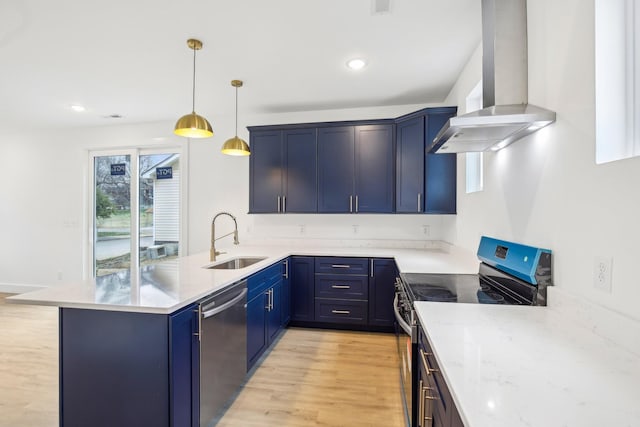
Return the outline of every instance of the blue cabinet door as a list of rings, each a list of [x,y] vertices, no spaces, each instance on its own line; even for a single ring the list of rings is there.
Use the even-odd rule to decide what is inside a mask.
[[[425,146],[424,115],[396,123],[396,131],[396,212],[403,213],[418,213],[424,211],[424,178]]]
[[[283,131],[283,138],[285,158],[283,188],[282,211],[292,213],[308,213],[317,212],[317,153],[316,128]]]
[[[394,320],[393,302],[395,290],[395,279],[398,274],[394,259],[373,259],[373,273],[369,280],[369,325],[373,326],[393,328]]]
[[[257,131],[251,133],[250,141],[251,145],[250,168],[250,213],[268,213],[279,212],[281,208],[279,201],[283,193],[282,189],[283,185],[283,173],[282,132],[276,130],[272,131]]]
[[[282,279],[279,279],[269,290],[268,300],[270,298],[270,302],[268,301],[268,308],[266,314],[267,317],[266,324],[267,341],[269,345],[275,338],[282,328]]]
[[[198,327],[198,311],[197,304],[193,304],[169,316],[169,346],[171,366],[170,372],[171,378],[170,396],[171,420],[171,426],[180,426],[178,425],[197,427],[199,423],[199,401],[200,391],[199,358],[200,354],[198,337],[195,333]]]
[[[427,154],[425,161],[425,212],[436,214],[456,214],[457,157],[455,153],[450,154]],[[427,141],[433,140],[439,131],[449,118],[455,115],[456,108],[452,108],[447,112],[427,114],[426,119],[426,129]]]
[[[295,256],[291,258],[290,270],[291,286],[291,305],[292,309],[291,318],[291,322],[310,322],[314,321],[314,257],[305,257]]]
[[[354,200],[354,168],[355,152],[354,145],[355,135],[353,126],[345,126],[341,127],[318,128],[318,213],[352,213]]]
[[[354,165],[355,203],[353,211],[357,213],[389,213],[394,211],[394,179],[395,171],[393,133],[393,125],[369,125],[355,127],[355,161]]]
[[[262,292],[247,303],[247,370],[250,370],[262,353],[266,350],[267,344],[267,339],[265,331],[265,312],[267,304],[267,292]]]

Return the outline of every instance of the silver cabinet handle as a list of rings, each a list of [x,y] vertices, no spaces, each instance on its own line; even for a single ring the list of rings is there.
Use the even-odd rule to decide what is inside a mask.
[[[289,260],[287,259],[288,260],[284,260],[285,269],[284,278],[289,278]]]
[[[373,278],[374,276],[374,260],[372,257],[370,260],[370,277]]]
[[[285,213],[286,213],[286,196],[282,196],[282,212]]]
[[[352,214],[353,210],[353,196],[351,195],[349,197],[349,201],[350,211]]]
[[[417,198],[417,212],[421,212],[421,193],[418,193]]]
[[[281,198],[279,195],[277,198],[277,212],[280,213],[281,211]]]
[[[198,330],[194,335],[198,337],[198,341],[201,341],[201,335],[202,321],[201,310],[201,306],[199,306],[197,310],[194,310],[195,314],[196,312],[198,316]]]
[[[332,264],[331,267],[334,268],[350,268],[350,265],[344,264]]]
[[[358,213],[359,209],[359,199],[357,194],[355,197],[355,212]]]
[[[350,289],[350,286],[348,285],[334,285],[336,284],[332,285],[332,288],[335,289]]]
[[[348,310],[332,310],[332,313],[335,314],[350,314],[350,311]]]

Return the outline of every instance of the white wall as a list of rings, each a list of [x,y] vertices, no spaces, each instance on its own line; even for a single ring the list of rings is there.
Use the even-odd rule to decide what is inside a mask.
[[[556,123],[496,153],[485,153],[485,191],[466,195],[464,189],[464,156],[458,156],[458,215],[454,221],[449,221],[445,233],[448,240],[470,249],[476,247],[481,234],[553,249],[555,284],[571,292],[630,316],[639,319],[640,281],[637,268],[640,257],[640,192],[637,187],[640,177],[640,159],[636,158],[600,165],[595,165],[594,3],[580,0],[537,0],[528,2],[529,64],[529,102],[556,111]],[[464,96],[481,77],[480,62],[477,58],[469,63],[448,101],[464,106]],[[595,289],[593,283],[593,265],[595,256],[613,257],[612,294]]]
[[[17,288],[23,285],[52,285],[81,279],[87,264],[87,248],[90,223],[87,212],[87,190],[89,183],[88,150],[124,147],[170,145],[182,144],[188,152],[188,253],[194,253],[209,250],[210,219],[219,211],[229,211],[238,217],[241,244],[274,237],[288,239],[402,239],[423,241],[441,238],[443,216],[405,215],[248,215],[249,158],[223,156],[219,150],[223,142],[234,135],[234,116],[210,118],[216,135],[210,139],[189,141],[172,135],[173,122],[98,127],[82,129],[15,132],[4,131],[0,136],[0,154],[4,161],[0,200],[0,289]],[[387,118],[391,118],[424,108],[424,104],[404,106],[325,111],[240,117],[239,136],[248,140],[247,125]],[[232,225],[221,218],[217,224],[221,232]],[[231,244],[229,240],[220,242],[220,247]],[[429,226],[425,235],[424,225]]]

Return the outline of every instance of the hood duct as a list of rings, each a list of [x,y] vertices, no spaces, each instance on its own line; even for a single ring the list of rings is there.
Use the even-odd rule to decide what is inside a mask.
[[[526,0],[482,0],[482,42],[483,56],[482,63],[483,109],[459,116],[451,118],[440,131],[428,147],[428,153],[450,153],[498,150],[527,135],[555,121],[556,113],[528,103],[527,18]]]

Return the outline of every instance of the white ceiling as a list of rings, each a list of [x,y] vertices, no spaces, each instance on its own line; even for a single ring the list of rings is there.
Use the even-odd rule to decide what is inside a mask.
[[[442,102],[480,40],[481,27],[480,0],[391,0],[391,13],[373,14],[373,0],[79,0],[0,0],[0,129],[17,125],[71,127],[172,120],[191,111],[192,52],[185,43],[190,36],[202,40],[205,46],[197,54],[196,111],[211,120],[217,115],[231,113],[234,108],[234,91],[229,82],[241,78],[246,83],[239,91],[239,112],[263,113]],[[359,72],[347,70],[346,60],[357,56],[366,58],[368,66]],[[69,106],[80,103],[88,109],[82,113],[73,112]],[[113,114],[123,115],[121,119],[105,118]]]

